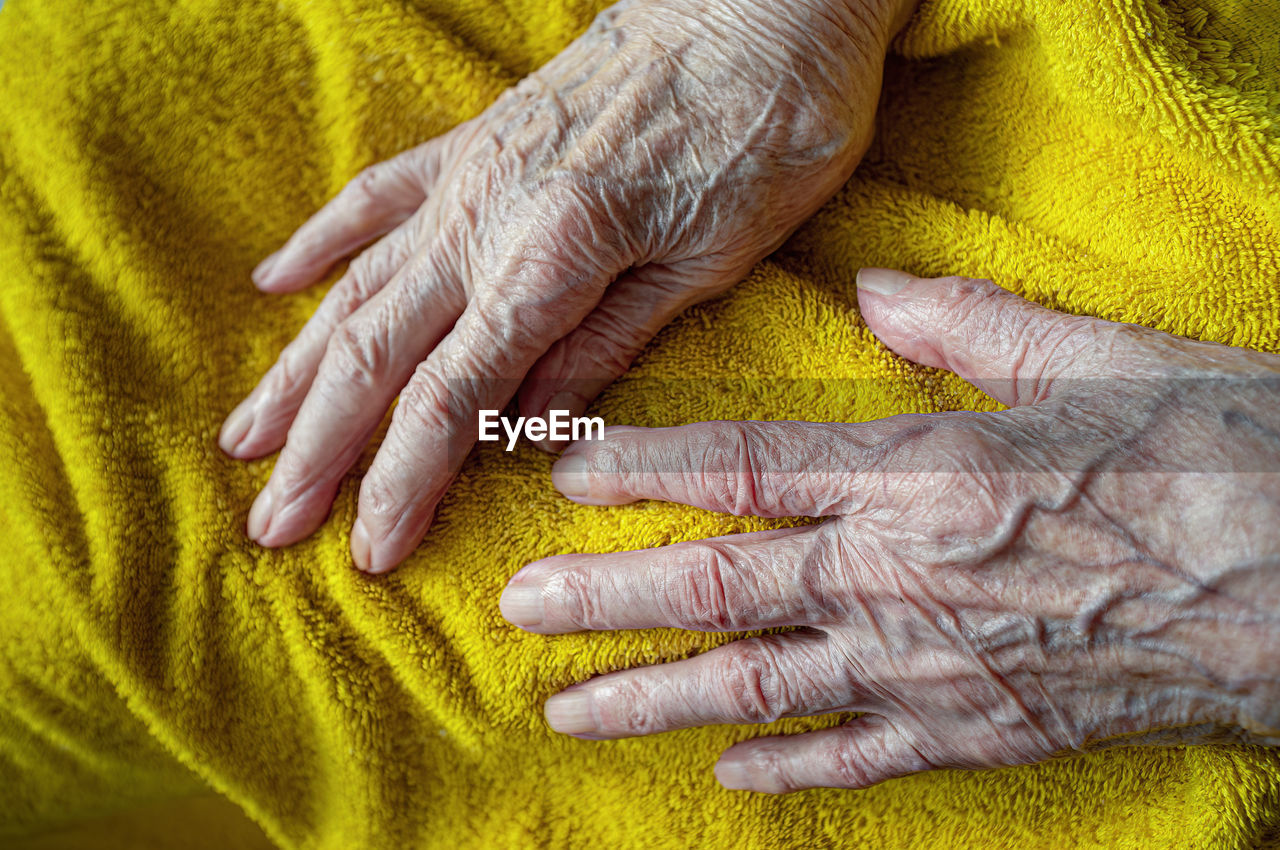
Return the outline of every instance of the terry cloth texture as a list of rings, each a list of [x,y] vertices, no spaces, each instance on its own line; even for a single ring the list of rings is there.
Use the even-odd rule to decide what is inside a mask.
[[[731,638],[671,630],[544,637],[523,633],[502,621],[496,603],[507,578],[525,563],[558,552],[623,550],[764,527],[764,523],[654,502],[609,509],[573,506],[551,488],[548,455],[486,444],[471,456],[427,540],[396,574],[372,579],[353,570],[347,549],[358,477],[345,480],[331,517],[311,539],[282,551],[260,550],[243,536],[247,509],[271,464],[229,461],[214,445],[219,424],[316,308],[324,288],[285,298],[256,294],[248,271],[360,169],[464,121],[571,41],[602,5],[591,0],[139,0],[129,3],[9,0],[0,13],[0,525],[6,555],[0,587],[0,842],[50,830],[210,791],[230,799],[283,848],[708,847],[1249,847],[1280,829],[1280,757],[1263,749],[1121,747],[1011,770],[922,774],[857,793],[823,790],[776,798],[721,790],[711,768],[723,748],[767,730],[727,725],[614,742],[579,741],[549,732],[540,713],[546,696],[595,673],[684,657]],[[863,264],[986,277],[1051,307],[1274,352],[1280,346],[1280,2],[926,0],[890,57],[876,142],[854,179],[778,253],[722,298],[686,311],[594,408],[610,424],[670,425],[715,417],[857,421],[898,413],[994,406],[958,379],[898,360],[871,337],[857,312],[853,276]],[[805,731],[846,717],[779,721],[768,732]]]

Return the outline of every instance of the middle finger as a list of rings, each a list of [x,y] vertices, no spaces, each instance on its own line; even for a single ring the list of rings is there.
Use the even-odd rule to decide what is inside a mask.
[[[326,517],[341,479],[358,458],[395,396],[405,385],[416,366],[447,332],[465,305],[465,297],[437,253],[430,250],[403,266],[390,283],[334,331],[314,381],[293,423],[272,475],[250,512],[248,534],[262,546],[287,546],[311,534]]]
[[[587,629],[598,630],[662,627],[721,632],[794,625],[818,625],[840,615],[843,605],[831,592],[830,545],[824,527],[803,526],[721,537],[614,554],[578,554],[555,556],[529,565],[515,575],[500,599],[500,609],[511,622],[532,632],[551,634]]]

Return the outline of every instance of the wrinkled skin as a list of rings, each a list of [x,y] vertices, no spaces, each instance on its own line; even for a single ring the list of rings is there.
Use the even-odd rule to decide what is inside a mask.
[[[255,458],[283,448],[271,477],[249,514],[248,532],[263,546],[284,546],[310,535],[326,517],[339,485],[399,393],[390,429],[362,483],[351,549],[357,566],[378,573],[394,567],[419,543],[442,496],[477,436],[477,410],[502,408],[524,381],[519,403],[525,416],[561,408],[577,416],[596,393],[621,373],[653,334],[682,308],[725,290],[778,245],[847,179],[869,143],[886,44],[915,4],[906,0],[807,0],[779,6],[762,0],[625,0],[607,11],[563,53],[499,98],[486,112],[445,135],[362,173],[254,272],[256,285],[268,292],[290,292],[318,281],[334,262],[378,236],[382,239],[355,258],[306,327],[224,425],[219,444],[235,458]]]
[[[667,626],[720,632],[799,625],[797,630],[739,640],[691,659],[600,676],[551,697],[545,711],[553,729],[586,737],[612,739],[710,723],[748,723],[837,711],[867,712],[832,730],[748,740],[726,751],[715,771],[727,787],[780,793],[819,785],[854,788],[937,767],[991,767],[1036,762],[1055,754],[1114,742],[1280,741],[1280,357],[1049,311],[982,280],[914,280],[895,272],[863,270],[858,297],[865,320],[884,343],[906,358],[956,372],[1013,409],[1003,412],[911,415],[858,424],[711,422],[666,429],[612,428],[604,441],[576,443],[557,463],[552,478],[563,493],[582,504],[615,505],[648,497],[737,514],[830,517],[819,524],[610,555],[562,555],[531,564],[516,574],[500,602],[507,619],[537,633]]]

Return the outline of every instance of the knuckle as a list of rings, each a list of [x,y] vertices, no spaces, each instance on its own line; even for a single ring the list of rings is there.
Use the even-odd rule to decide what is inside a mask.
[[[381,172],[380,177],[385,187],[389,183],[397,190],[387,200],[398,202],[406,199],[403,190],[413,188],[427,168],[433,151],[438,148],[438,139],[405,150],[378,165]],[[407,207],[411,210],[417,204]]]
[[[980,342],[985,349],[1014,338],[1023,327],[1020,318],[1012,315],[1011,307],[1022,302],[1009,297],[1007,292],[989,280],[960,277],[945,278],[940,290],[941,297],[936,303],[939,315],[934,316],[936,326],[955,329],[967,339]]]
[[[401,537],[405,535],[421,537],[425,523],[429,520],[438,504],[441,492],[424,486],[420,477],[402,473],[412,464],[389,460],[384,448],[379,453],[372,467],[361,483],[359,498],[359,514],[375,538],[397,535]]]
[[[833,780],[837,787],[853,789],[864,788],[874,784],[874,779],[866,756],[855,741],[844,741],[832,746],[826,756],[831,772]]]
[[[646,735],[667,730],[665,720],[659,705],[655,700],[645,679],[639,676],[621,675],[597,692],[600,720],[606,729],[638,736]]]
[[[734,604],[730,599],[725,577],[733,568],[732,560],[721,545],[711,542],[701,542],[692,546],[696,556],[691,566],[682,572],[674,588],[674,598],[669,602],[679,614],[676,621],[685,621],[689,626],[718,631],[733,631],[740,621],[733,611]]]
[[[430,371],[425,363],[419,365],[413,377],[402,393],[396,411],[397,424],[407,425],[416,430],[443,435],[452,435],[457,429],[455,423],[461,420],[463,414],[462,401],[458,394],[451,392],[446,382]]]
[[[1008,470],[1019,463],[1018,449],[1004,444],[981,428],[962,425],[940,428],[930,448],[927,494],[923,493],[935,530],[950,529],[951,534],[986,536],[1003,523],[1012,494]]]
[[[726,712],[730,720],[737,723],[752,724],[773,722],[784,714],[782,677],[778,673],[774,659],[759,641],[743,641],[725,647],[718,679],[724,691],[722,695]]]
[[[362,482],[359,497],[359,512],[362,519],[380,527],[390,525],[390,520],[399,514],[401,507],[401,500],[398,493],[378,474],[368,474]]]
[[[489,370],[485,373],[495,377],[500,370],[498,360],[545,348],[547,343],[561,336],[559,322],[551,315],[554,311],[538,299],[529,297],[527,293],[510,290],[503,291],[491,287],[480,291],[475,298],[475,315],[463,331],[469,338],[469,350],[490,352],[503,357],[476,357],[470,365],[473,370]]]
[[[619,439],[609,439],[604,441],[586,443],[579,452],[585,463],[583,473],[593,481],[593,486],[602,486],[622,492],[637,492],[645,489],[650,482],[646,478],[656,472],[663,473],[670,467],[662,467],[652,463],[647,452],[630,441]]]
[[[971,278],[960,276],[947,276],[940,281],[939,290],[943,302],[964,310],[971,310],[985,304],[989,298],[998,294],[996,285],[991,280]]]
[[[616,25],[621,12],[618,8],[611,6],[601,11],[596,15],[591,24],[588,31],[594,35],[613,29]]]
[[[324,361],[325,370],[337,387],[367,387],[376,385],[385,375],[389,359],[387,351],[388,347],[384,333],[374,326],[348,319],[338,325],[326,346]]]
[[[602,587],[591,572],[576,568],[569,568],[555,574],[548,580],[546,598],[558,601],[561,616],[568,624],[581,629],[598,630],[610,628],[605,600],[607,589]]]
[[[981,424],[976,416],[954,417],[934,432],[931,448],[938,462],[939,471],[956,472],[970,472],[988,470],[991,461],[1000,458],[1000,451],[993,438]]]
[[[411,484],[374,469],[366,476],[361,485],[359,499],[359,515],[366,525],[370,534],[376,539],[397,536],[421,534],[421,524],[433,514],[437,500],[414,489]]]
[[[356,312],[368,299],[372,294],[366,284],[368,279],[363,270],[360,256],[349,265],[342,278],[335,284],[328,297],[334,302],[336,316],[345,318]]]
[[[286,504],[312,498],[332,498],[332,494],[345,467],[346,456],[340,454],[335,461],[334,453],[318,449],[313,440],[287,442],[272,473],[272,483],[276,488],[277,504]]]
[[[805,785],[797,781],[793,775],[790,762],[777,745],[757,745],[750,751],[745,764],[746,769],[760,788],[773,793],[787,793],[801,788]]]
[[[1181,338],[1164,335],[1148,327],[1131,323],[1088,321],[1087,325],[1090,338],[1089,343],[1110,366],[1114,373],[1140,377],[1165,377],[1187,363],[1188,343]],[[1200,350],[1192,360],[1197,368],[1205,363]]]
[[[378,279],[377,252],[371,249],[362,252],[350,262],[343,283],[345,300],[353,309],[365,303],[378,289],[374,282]]]
[[[574,336],[574,360],[585,361],[597,367],[594,371],[611,377],[625,372],[630,366],[647,335],[644,331],[628,326],[621,321],[610,319],[606,325],[582,325]]]
[[[1087,320],[1046,310],[1012,294],[989,281],[964,278],[950,278],[941,309],[946,315],[941,325],[957,328],[964,348],[981,353],[979,360],[989,368],[998,364],[997,374],[980,376],[987,382],[1007,383],[1011,388],[1013,401],[1016,405],[1035,403],[1047,397],[1052,387],[1054,372],[1063,352],[1070,350]]]
[[[575,448],[575,453],[583,460],[582,472],[589,478],[612,482],[617,482],[619,486],[625,486],[627,471],[633,465],[628,462],[625,451],[613,439],[599,442],[589,442]]]
[[[521,241],[509,254],[518,278],[541,282],[554,281],[565,291],[577,294],[590,292],[596,294],[620,270],[632,264],[622,258],[638,256],[640,245],[634,242],[636,211],[622,205],[601,187],[599,162],[583,154],[574,154],[553,174],[535,181],[536,206],[528,213],[535,215],[542,225],[535,236]]]
[[[1080,339],[1077,335],[1083,331],[1091,336],[1087,324],[1080,317],[1057,314],[1015,315],[1006,302],[999,330],[999,339],[1007,341],[997,349],[998,356],[1008,364],[1008,374],[1003,377],[1015,387],[1014,402],[1018,405],[1039,403],[1049,396],[1062,363],[1076,357],[1071,350]]]
[[[314,375],[313,361],[311,366],[303,362],[303,358],[291,344],[282,353],[267,376],[267,396],[278,401],[292,399],[308,387]]]
[[[696,478],[693,484],[717,497],[736,515],[758,515],[764,502],[761,486],[761,453],[754,438],[741,423],[716,423],[704,430],[705,437],[699,463],[690,466],[685,473]]]
[[[763,480],[760,458],[757,453],[757,444],[742,425],[738,425],[729,430],[735,445],[732,451],[737,459],[733,506],[737,515],[760,514],[763,501],[760,485]]]
[[[380,163],[363,168],[347,185],[347,192],[356,200],[373,203],[377,202],[379,195],[379,186],[382,181],[382,168]]]

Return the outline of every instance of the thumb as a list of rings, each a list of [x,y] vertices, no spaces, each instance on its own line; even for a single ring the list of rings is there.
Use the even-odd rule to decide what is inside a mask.
[[[1164,335],[1142,327],[1057,312],[1029,301],[986,280],[953,277],[918,279],[897,270],[866,268],[858,272],[858,301],[865,322],[881,341],[899,355],[919,363],[952,371],[1008,407],[1036,403],[1054,396],[1075,379],[1132,376],[1139,370],[1150,337]]]

